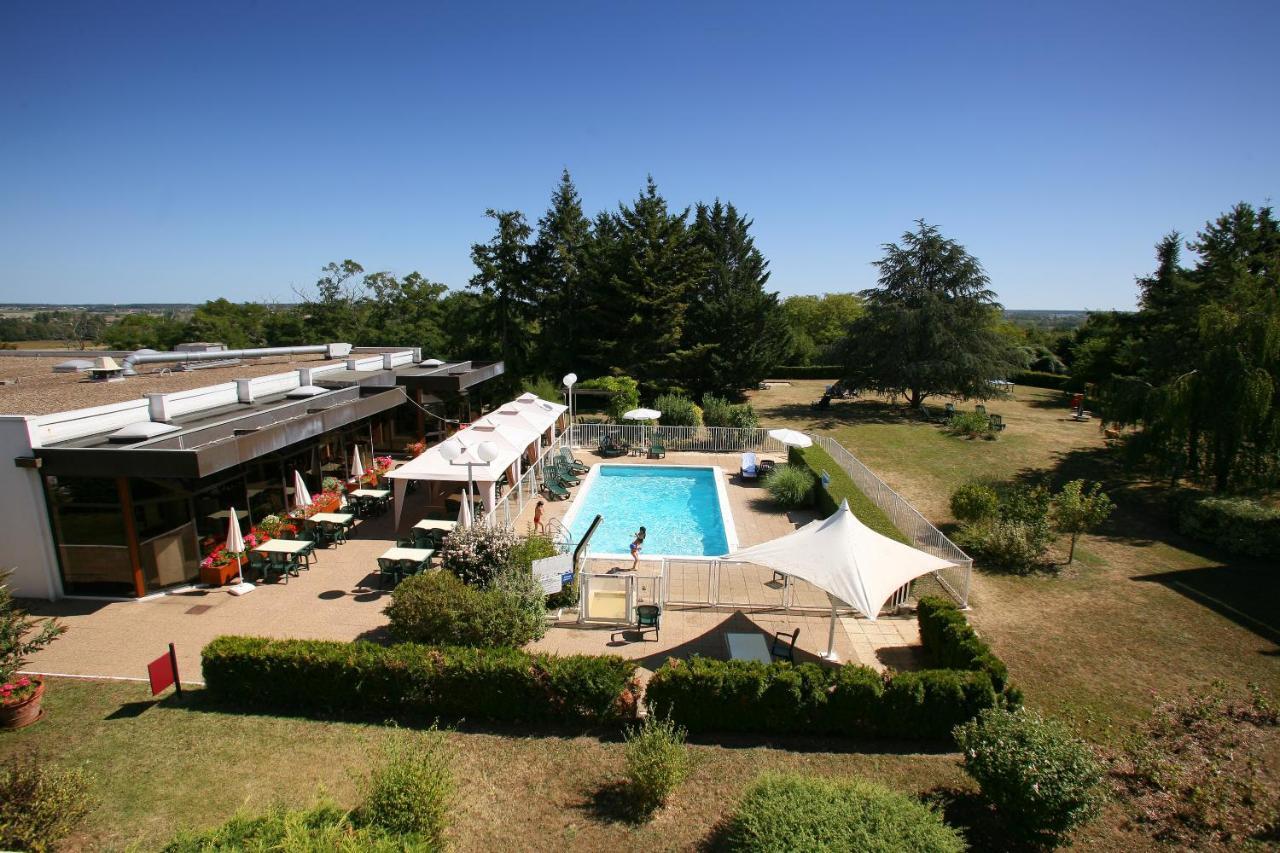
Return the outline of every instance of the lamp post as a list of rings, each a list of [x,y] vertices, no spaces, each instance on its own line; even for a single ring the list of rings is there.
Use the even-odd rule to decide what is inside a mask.
[[[456,464],[456,460],[463,454],[463,450],[455,441],[449,440],[438,445],[439,454],[451,465]],[[470,517],[470,511],[473,507],[471,489],[471,463],[468,459],[467,464],[467,479],[465,487],[465,500],[467,501],[468,517]]]
[[[491,463],[500,455],[500,451],[497,445],[490,441],[485,441],[476,446],[476,455],[487,465]],[[495,500],[496,502],[496,477],[494,480]],[[486,525],[490,524],[490,520],[486,518]],[[470,467],[468,473],[470,478]]]
[[[573,386],[579,380],[575,373],[570,372],[563,377],[563,383],[566,389],[566,395],[569,412],[569,427],[572,441],[572,428],[574,421]]]

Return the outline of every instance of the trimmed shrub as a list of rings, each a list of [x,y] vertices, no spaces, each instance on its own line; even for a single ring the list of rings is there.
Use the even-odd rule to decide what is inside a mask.
[[[856,486],[848,475],[823,448],[815,444],[805,448],[789,447],[788,458],[792,466],[805,466],[819,478],[815,488],[815,504],[820,513],[828,516],[835,511],[843,500],[847,500],[851,510],[860,521],[881,534],[905,543],[910,544],[906,538],[893,524],[885,513],[877,506]],[[829,478],[829,483],[823,486],[820,476],[824,472]]]
[[[898,673],[886,678],[868,668],[852,664],[832,670],[808,664],[724,661],[695,657],[688,661],[670,660],[651,677],[646,695],[652,713],[670,717],[693,732],[755,732],[800,734],[825,733],[855,737],[881,734],[909,738],[946,738],[955,724],[973,717],[979,710],[997,704],[997,694],[986,672],[938,670]]]
[[[1008,673],[1006,665],[994,653],[986,642],[980,638],[952,600],[928,596],[918,600],[917,619],[923,647],[931,662],[939,668],[987,672],[996,691],[1004,692],[1008,686]]]
[[[730,413],[732,406],[728,400],[708,392],[703,395],[701,402],[704,424],[709,427],[730,427]]]
[[[812,493],[817,480],[806,467],[788,465],[779,466],[763,478],[763,484],[773,501],[782,509],[792,509],[811,505]]]
[[[626,774],[632,801],[639,811],[649,812],[663,805],[689,773],[689,759],[685,746],[686,731],[670,719],[649,715],[640,726],[627,729],[625,750]]]
[[[1217,546],[1230,553],[1260,557],[1272,556],[1280,549],[1280,510],[1268,507],[1246,498],[1188,497],[1178,502],[1177,527],[1182,534]]]
[[[657,397],[654,403],[654,408],[662,413],[659,421],[661,425],[670,426],[678,426],[697,427],[702,425],[702,411],[691,399],[678,394],[665,394]]]
[[[1080,388],[1084,385],[1078,382],[1074,383],[1069,375],[1058,374],[1039,371],[1023,371],[1017,372],[1010,376],[1010,381],[1023,386],[1044,388],[1054,390],[1066,390],[1070,388]]]
[[[359,823],[380,828],[393,835],[411,836],[435,849],[443,848],[445,831],[455,790],[455,782],[450,767],[443,734],[433,729],[421,734],[402,733],[385,744],[385,763],[371,774],[363,803],[355,815]]]
[[[964,754],[964,769],[978,782],[985,797],[991,801],[1011,834],[1036,843],[1051,845],[1060,844],[1073,829],[1093,818],[1101,808],[1103,771],[1087,744],[1076,738],[1060,723],[1022,708],[1016,711],[994,708],[983,711],[978,718],[955,728],[954,737]]]
[[[978,481],[970,481],[957,488],[950,498],[950,508],[954,517],[960,522],[976,522],[987,521],[996,517],[999,509],[999,495],[991,485]]]
[[[495,580],[492,588],[480,589],[467,585],[448,571],[428,572],[405,578],[392,593],[392,601],[384,610],[389,620],[389,631],[396,641],[434,645],[518,648],[546,633],[544,599],[540,586],[527,571],[507,569]]]
[[[61,770],[45,766],[29,755],[24,760],[12,757],[0,772],[0,849],[42,851],[55,849],[60,841],[73,831],[94,806],[94,802],[87,792],[90,777],[79,769]]]
[[[768,378],[781,380],[792,379],[824,379],[837,380],[845,374],[846,368],[839,365],[792,365],[790,366],[776,366],[768,371]]]
[[[201,653],[208,694],[217,701],[246,710],[295,712],[322,716],[397,717],[404,715],[510,721],[602,722],[632,715],[637,691],[634,661],[612,656],[533,654],[513,649],[456,648],[403,644],[388,647],[367,642],[341,642],[224,636],[211,641]]]
[[[759,417],[750,403],[744,403],[731,406],[729,412],[729,421],[727,425],[733,428],[744,430],[759,428]]]
[[[997,694],[986,672],[938,669],[895,673],[886,683],[879,707],[878,732],[883,735],[906,738],[946,739],[957,724],[972,719],[982,710],[997,706]]]
[[[945,428],[949,434],[967,437],[995,438],[995,431],[990,422],[988,415],[976,412],[957,412],[948,419]]]
[[[738,851],[862,851],[869,853],[889,853],[899,851],[927,851],[931,853],[960,853],[966,846],[956,830],[947,826],[937,813],[907,795],[864,780],[843,781],[792,774],[765,774],[747,790],[726,827],[726,848]]]
[[[429,847],[407,848],[406,839],[395,838],[376,827],[360,827],[354,824],[348,814],[332,804],[324,803],[307,810],[289,810],[276,805],[260,816],[239,814],[220,826],[203,832],[182,832],[161,849],[165,853],[210,853],[214,851],[264,851],[287,850],[293,853],[319,853],[330,851],[338,853],[401,853],[407,849],[434,849]]]

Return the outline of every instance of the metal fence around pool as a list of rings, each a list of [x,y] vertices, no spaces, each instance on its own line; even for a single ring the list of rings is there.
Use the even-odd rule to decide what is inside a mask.
[[[656,440],[667,450],[693,452],[743,452],[748,451],[785,454],[787,447],[769,436],[767,428],[747,428],[656,426],[637,424],[577,424],[572,427],[574,447],[585,448],[597,448],[603,439],[609,438],[638,447],[647,447]]]

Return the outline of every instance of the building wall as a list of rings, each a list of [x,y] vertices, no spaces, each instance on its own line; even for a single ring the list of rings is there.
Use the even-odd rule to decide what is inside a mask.
[[[53,600],[62,596],[53,546],[53,538],[38,469],[18,468],[13,460],[18,457],[31,457],[31,448],[28,419],[21,416],[0,416],[0,495],[4,495],[4,508],[0,515],[0,567],[14,571],[8,583],[14,596]]]

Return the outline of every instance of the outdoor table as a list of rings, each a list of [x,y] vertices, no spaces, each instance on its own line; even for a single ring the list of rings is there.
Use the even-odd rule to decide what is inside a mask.
[[[271,539],[250,550],[262,553],[271,553],[298,554],[315,543],[308,540],[276,539]]]
[[[349,496],[357,497],[381,499],[387,497],[391,494],[390,490],[384,489],[374,489],[362,488],[351,491]]]
[[[313,522],[329,522],[344,525],[351,523],[354,519],[354,515],[350,513],[316,513],[306,520]]]
[[[414,525],[414,529],[431,530],[438,530],[448,532],[455,530],[458,523],[454,520],[439,520],[425,519],[418,522]]]
[[[751,660],[770,664],[772,660],[765,638],[762,634],[754,632],[748,633],[736,633],[732,632],[725,635],[731,660]]]
[[[381,558],[393,560],[412,560],[424,564],[432,557],[435,552],[434,549],[424,549],[404,547],[394,547],[389,549],[381,555]]]

